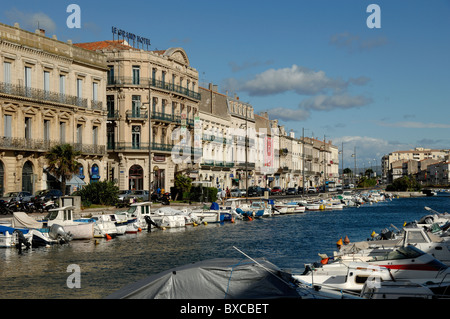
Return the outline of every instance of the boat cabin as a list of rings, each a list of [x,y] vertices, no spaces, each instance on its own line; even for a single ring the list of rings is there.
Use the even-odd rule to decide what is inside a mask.
[[[47,215],[44,219],[44,222],[49,226],[54,223],[63,222],[73,222],[73,212],[75,208],[75,206],[64,206],[66,207],[62,207],[49,210]]]

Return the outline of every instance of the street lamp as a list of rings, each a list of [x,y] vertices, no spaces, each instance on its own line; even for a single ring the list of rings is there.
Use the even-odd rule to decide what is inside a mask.
[[[142,105],[141,109],[145,111],[147,108],[145,105],[148,104],[148,122],[149,129],[148,133],[149,137],[148,136],[149,141],[148,152],[149,164],[148,169],[149,173],[148,180],[149,202],[151,201],[152,187],[152,168],[151,170],[152,164],[151,156],[152,142],[152,135],[151,114],[151,95],[150,82],[149,85],[149,101],[147,102],[143,102]]]
[[[353,183],[354,184],[356,184],[356,177],[355,179],[356,175],[356,145],[354,148],[354,153],[350,156],[354,157],[354,172],[353,177],[354,175],[353,180],[354,178]]]

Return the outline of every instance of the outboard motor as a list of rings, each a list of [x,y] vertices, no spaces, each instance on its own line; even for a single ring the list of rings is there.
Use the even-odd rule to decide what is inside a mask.
[[[22,245],[25,245],[26,249],[29,249],[31,245],[27,240],[23,234],[22,231],[18,230],[15,230],[14,232],[16,236],[17,240],[16,243],[16,247],[19,251],[20,254],[22,251]]]
[[[151,232],[151,227],[152,225],[157,228],[159,228],[159,226],[152,220],[150,216],[146,215],[144,217],[145,220],[148,225],[148,232]]]
[[[62,226],[57,224],[52,224],[49,230],[49,236],[51,239],[58,240],[61,244],[66,243],[72,240],[72,238],[71,234],[67,233]]]

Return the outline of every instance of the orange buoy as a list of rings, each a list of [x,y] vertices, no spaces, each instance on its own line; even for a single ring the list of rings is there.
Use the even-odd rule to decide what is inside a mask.
[[[344,244],[346,245],[350,243],[350,241],[347,235],[346,235],[344,239]]]
[[[139,232],[143,231],[142,230],[139,226],[138,231]]]
[[[112,238],[110,235],[106,234],[106,236],[107,240],[111,240]]]
[[[324,258],[322,259],[321,259],[320,263],[324,265],[328,263],[329,259],[330,258]]]
[[[336,244],[339,246],[342,246],[343,244],[342,238],[340,238]]]

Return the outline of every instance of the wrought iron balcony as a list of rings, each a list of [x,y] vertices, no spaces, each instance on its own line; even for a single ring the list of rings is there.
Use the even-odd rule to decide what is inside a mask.
[[[126,112],[126,116],[127,120],[147,120],[148,118],[148,113],[147,111],[135,110],[127,110]]]
[[[39,139],[35,139],[11,137],[0,136],[0,149],[13,150],[29,151],[42,152],[46,152],[56,145],[65,144],[60,141]],[[98,155],[106,153],[106,149],[105,145],[86,144],[80,143],[66,143],[72,145],[75,150],[79,151],[83,154],[98,154]]]
[[[146,88],[151,87],[168,91],[180,94],[197,100],[201,100],[201,94],[197,92],[191,90],[175,84],[162,81],[150,78],[140,78],[129,76],[122,76],[118,77],[108,77],[108,85],[113,86],[135,86],[142,87]]]
[[[64,94],[60,93],[52,92],[40,89],[32,88],[19,85],[0,82],[0,93],[16,96],[27,98],[41,102],[50,102],[80,107],[83,108],[88,108],[88,99]],[[103,103],[100,101],[91,100],[91,108],[101,110],[103,109]]]

